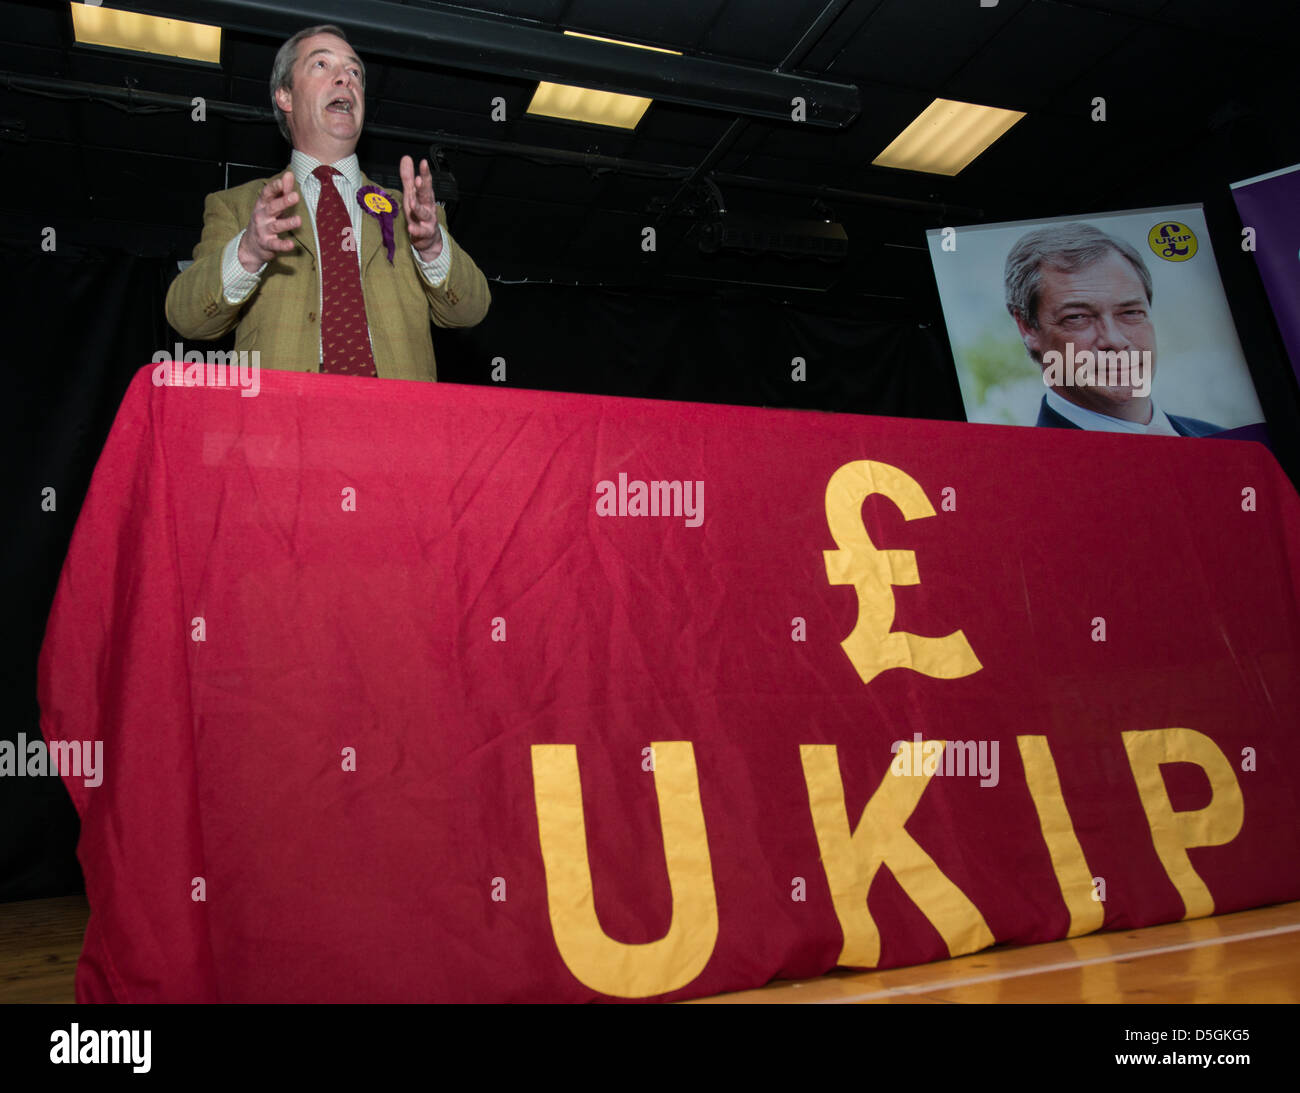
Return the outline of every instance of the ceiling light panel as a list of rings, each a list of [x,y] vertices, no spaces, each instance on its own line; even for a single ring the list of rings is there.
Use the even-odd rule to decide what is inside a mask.
[[[529,114],[623,129],[635,129],[652,100],[647,98],[543,81],[539,85],[527,110]],[[566,35],[594,40],[631,48],[635,48],[680,56],[678,51],[643,45],[565,30]]]
[[[220,27],[77,3],[70,3],[75,39],[80,44],[177,58],[215,64],[220,64],[221,34]]]
[[[873,161],[873,165],[950,176],[956,175],[1027,115],[1021,112],[937,98]]]

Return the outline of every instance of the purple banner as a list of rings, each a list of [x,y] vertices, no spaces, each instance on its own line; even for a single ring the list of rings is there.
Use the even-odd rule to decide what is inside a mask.
[[[1295,213],[1300,205],[1300,164],[1265,175],[1232,184],[1232,191],[1244,226],[1255,231],[1255,254],[1270,302],[1294,370],[1300,379],[1300,222]]]

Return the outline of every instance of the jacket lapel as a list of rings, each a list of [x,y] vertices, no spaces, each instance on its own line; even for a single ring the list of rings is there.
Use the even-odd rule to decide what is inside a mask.
[[[384,252],[386,261],[386,250],[383,245],[382,230],[377,217],[362,209],[361,248],[361,266],[363,271],[378,253]],[[299,196],[298,203],[293,207],[302,218],[302,222],[298,228],[292,230],[291,235],[312,257],[318,257],[311,217],[298,180],[295,175],[294,187]],[[399,216],[401,209],[400,197],[384,190]],[[362,173],[362,186],[374,184]]]
[[[299,215],[301,219],[299,227],[292,230],[290,234],[308,253],[315,257],[317,252],[314,237],[314,229],[311,216],[297,176],[294,175],[294,188],[298,195],[298,201],[291,209],[286,211],[287,215]],[[284,172],[293,170],[290,166],[286,166],[280,173],[281,178]]]

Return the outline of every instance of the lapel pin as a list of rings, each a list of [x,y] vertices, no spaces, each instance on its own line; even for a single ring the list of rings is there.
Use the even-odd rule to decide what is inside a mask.
[[[385,192],[377,186],[369,185],[358,190],[357,199],[362,208],[380,222],[383,241],[386,248],[388,261],[393,265],[395,250],[394,228],[395,212],[395,205]]]

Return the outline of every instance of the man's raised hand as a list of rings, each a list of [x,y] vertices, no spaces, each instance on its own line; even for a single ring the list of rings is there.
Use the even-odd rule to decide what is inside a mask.
[[[250,272],[254,272],[279,254],[293,251],[296,245],[292,239],[281,239],[280,235],[301,225],[301,217],[297,215],[285,217],[281,215],[299,200],[299,194],[294,188],[294,177],[291,171],[286,171],[283,175],[268,182],[259,195],[238,248],[239,262]]]
[[[404,213],[411,242],[423,261],[430,262],[437,258],[442,251],[443,239],[439,223],[431,173],[427,159],[421,159],[419,177],[415,175],[412,158],[404,155],[400,161],[399,170],[403,185]]]

